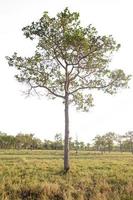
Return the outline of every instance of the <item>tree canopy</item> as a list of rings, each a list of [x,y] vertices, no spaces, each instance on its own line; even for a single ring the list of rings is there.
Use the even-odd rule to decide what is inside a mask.
[[[69,101],[75,103],[78,108],[87,109],[87,107],[92,105],[92,95],[88,93],[93,89],[98,89],[112,94],[116,92],[119,87],[126,87],[129,79],[121,69],[112,71],[108,69],[112,53],[120,48],[120,44],[116,43],[112,36],[99,36],[97,30],[91,25],[85,28],[81,27],[78,12],[71,13],[67,8],[62,12],[56,15],[58,17],[50,17],[46,11],[38,22],[32,22],[32,24],[23,28],[24,35],[32,40],[38,37],[38,44],[36,50],[35,55],[31,57],[26,57],[22,58],[15,53],[12,57],[7,57],[10,66],[14,65],[18,68],[18,73],[16,76],[17,80],[21,82],[26,82],[30,88],[29,92],[32,89],[42,88],[46,90],[46,95],[47,95],[53,98],[58,97],[65,98],[65,94],[64,90],[67,90],[70,97]],[[87,88],[87,94],[81,91]],[[67,77],[65,76],[67,71]]]

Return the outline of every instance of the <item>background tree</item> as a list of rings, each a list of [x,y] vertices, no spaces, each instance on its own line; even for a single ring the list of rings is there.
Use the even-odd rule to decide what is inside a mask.
[[[74,150],[75,148],[75,144],[72,138],[73,137],[69,137],[69,148],[70,150]]]
[[[92,139],[94,140],[94,144],[96,151],[101,151],[101,153],[105,152],[106,148],[106,140],[105,135],[102,136],[98,135],[94,137],[96,138]]]
[[[129,149],[132,154],[133,154],[133,131],[129,131],[125,134],[125,139],[126,137],[128,144],[129,142]]]
[[[59,150],[63,149],[63,145],[62,134],[61,133],[57,133],[55,136],[55,149],[61,149]]]
[[[29,86],[28,95],[33,91],[37,92],[43,89],[48,97],[56,98],[57,97],[62,98],[65,109],[65,122],[64,157],[64,170],[69,171],[69,104],[71,103],[75,105],[77,109],[81,109],[86,112],[90,106],[93,106],[93,99],[90,93],[92,89],[97,89],[112,94],[116,93],[118,88],[126,87],[130,76],[126,76],[124,72],[121,69],[113,71],[109,70],[109,63],[113,52],[119,49],[120,45],[116,43],[112,36],[99,36],[95,28],[90,25],[84,28],[80,25],[79,13],[73,12],[71,13],[67,8],[62,12],[58,13],[56,17],[50,17],[46,11],[38,22],[32,22],[30,25],[23,28],[24,35],[32,40],[36,38],[39,40],[36,48],[35,55],[31,57],[24,57],[18,56],[16,52],[12,57],[6,57],[10,66],[15,66],[19,72],[15,76],[18,81],[23,83],[24,82]]]
[[[78,134],[77,136],[76,134],[76,138],[74,142],[75,149],[76,151],[76,156],[78,154],[79,146]]]
[[[114,143],[115,137],[116,139],[115,133],[111,132],[109,132],[105,134],[106,145],[109,153],[112,151]]]
[[[82,141],[80,141],[79,144],[79,149],[81,150],[85,150],[85,143]]]
[[[123,136],[118,134],[116,136],[116,141],[119,147],[119,151],[122,153],[124,149],[123,148]]]
[[[95,149],[96,147],[96,151],[99,151],[100,150],[101,142],[101,137],[102,136],[99,135],[95,136],[94,140],[93,138]]]
[[[43,144],[41,140],[39,138],[33,137],[32,140],[31,149],[42,149],[43,148]]]
[[[43,148],[49,150],[53,149],[54,147],[53,142],[49,140],[45,139],[43,144]]]
[[[85,150],[89,151],[90,149],[90,143],[87,143],[85,147]]]
[[[40,140],[36,138],[34,138],[34,134],[28,134],[21,133],[17,134],[15,138],[16,148],[19,149],[34,149],[36,146],[36,149],[38,145],[38,148],[40,144],[41,146],[41,140]]]
[[[15,137],[11,135],[7,135],[6,133],[0,132],[0,148],[3,149],[15,148]]]

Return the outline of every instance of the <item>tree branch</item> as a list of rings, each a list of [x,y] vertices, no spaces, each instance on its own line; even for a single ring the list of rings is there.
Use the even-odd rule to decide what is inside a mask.
[[[112,85],[117,79],[112,81],[109,83],[109,84],[101,86],[97,86],[91,87],[89,85],[87,86],[82,87],[82,86],[69,93],[69,95],[71,95],[80,90],[89,89],[103,89],[108,87]]]
[[[65,69],[65,67],[62,63],[58,58],[56,54],[55,48],[54,50],[55,58],[60,65]],[[59,47],[58,46],[58,48],[59,48]]]
[[[63,98],[64,100],[65,96],[61,95],[57,93],[56,93],[46,86],[44,85],[38,85],[40,84],[36,85],[32,85],[32,82],[31,84],[30,80],[26,83],[30,86],[30,90],[29,88],[27,95],[28,97],[33,89],[35,93],[39,96],[36,90],[38,88],[44,88],[45,89],[52,94],[57,97]]]
[[[64,98],[62,99],[66,98],[64,96],[54,92],[49,88],[48,87],[43,85],[44,86],[39,85],[37,86],[33,86],[33,88],[39,88],[37,87],[43,88],[50,92],[52,94],[57,97]]]

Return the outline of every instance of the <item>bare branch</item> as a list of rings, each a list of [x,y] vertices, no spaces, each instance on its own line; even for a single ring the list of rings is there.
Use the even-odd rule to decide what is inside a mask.
[[[62,99],[66,98],[64,96],[54,92],[48,87],[44,85],[38,85],[34,86],[31,87],[35,88],[43,88],[47,90],[49,92],[57,97],[64,98]]]
[[[28,90],[26,94],[27,94],[27,97],[30,95],[32,90],[34,90],[35,94],[39,97],[40,97],[38,92],[36,91],[36,87],[33,87],[30,82],[28,83],[30,87]]]

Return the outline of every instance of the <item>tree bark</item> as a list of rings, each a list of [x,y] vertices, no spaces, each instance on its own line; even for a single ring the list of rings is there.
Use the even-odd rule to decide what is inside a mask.
[[[68,98],[68,94],[66,94],[65,99],[65,134],[64,149],[64,170],[66,173],[69,169],[70,168],[69,163],[69,105]]]

